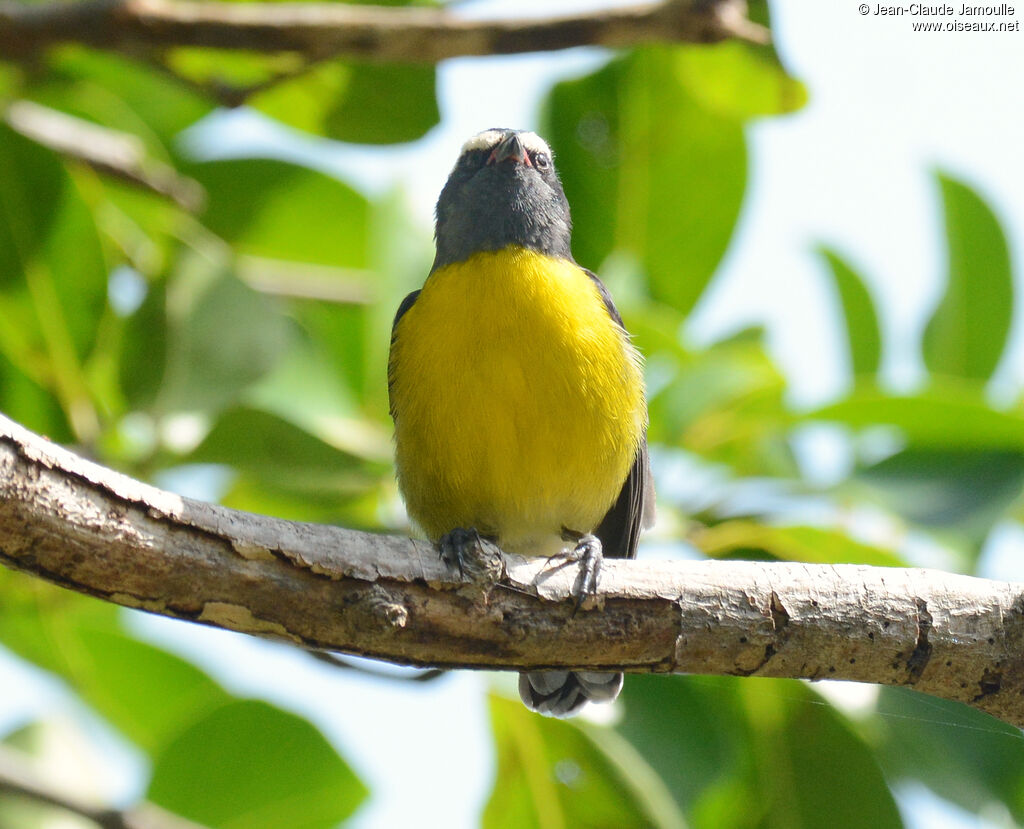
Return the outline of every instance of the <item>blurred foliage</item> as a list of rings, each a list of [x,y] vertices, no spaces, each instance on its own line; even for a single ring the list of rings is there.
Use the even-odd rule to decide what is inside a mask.
[[[851,372],[856,377],[877,375],[881,365],[881,333],[873,302],[863,279],[840,254],[826,247],[821,247],[820,252],[828,265],[841,301]]]
[[[683,826],[683,819],[653,772],[645,768],[644,761],[631,753],[626,756],[633,762],[624,762],[621,743],[603,744],[603,735],[588,736],[588,732],[564,721],[539,717],[528,711],[520,702],[492,696],[490,702],[493,727],[498,753],[497,779],[501,782],[495,788],[482,818],[485,827],[580,826],[644,827],[652,825]]]
[[[385,365],[392,316],[402,296],[421,282],[430,265],[429,230],[417,226],[394,193],[372,198],[336,179],[281,158],[196,161],[177,137],[223,103],[245,103],[286,125],[327,138],[382,144],[413,141],[439,121],[433,69],[329,61],[306,67],[294,58],[178,48],[149,63],[66,45],[28,68],[0,63],[0,105],[24,98],[134,137],[146,154],[203,187],[204,206],[192,213],[165,198],[101,174],[0,124],[0,411],[125,473],[159,482],[195,469],[218,470],[219,500],[236,508],[375,530],[404,531],[391,472]],[[929,380],[919,389],[893,394],[878,380],[887,345],[870,283],[846,253],[820,246],[823,277],[834,290],[851,382],[848,394],[813,412],[787,406],[787,379],[765,350],[763,332],[753,329],[699,349],[685,338],[686,323],[731,241],[748,182],[747,129],[753,119],[783,116],[803,105],[807,94],[770,49],[730,43],[709,47],[656,47],[624,52],[590,75],[554,85],[543,104],[542,130],[553,143],[575,219],[578,261],[611,276],[631,331],[647,357],[653,454],[658,463],[661,515],[690,547],[708,556],[895,565],[908,561],[906,537],[937,543],[972,573],[992,529],[1020,514],[1024,474],[1024,411],[1019,403],[993,406],[987,384],[1005,355],[1015,297],[1008,242],[996,215],[967,184],[938,173],[935,184],[945,222],[947,285],[919,343]],[[1024,748],[1018,732],[961,706],[885,689],[875,710],[851,720],[803,683],[726,678],[632,676],[625,685],[621,722],[609,727],[541,719],[499,696],[490,701],[499,780],[481,818],[484,825],[766,827],[902,825],[891,787],[914,781],[978,814],[997,804],[1024,821]],[[368,792],[339,754],[308,721],[265,703],[236,698],[193,665],[131,635],[118,609],[4,570],[0,574],[0,644],[66,683],[88,707],[144,753],[149,763],[148,798],[212,827],[332,826],[352,815]],[[795,447],[803,428],[826,424],[852,461],[841,479],[825,485]],[[895,532],[867,537],[855,516],[883,515]]]
[[[662,778],[693,827],[752,826],[819,826],[823,822],[842,827],[896,827],[902,825],[895,803],[868,742],[844,716],[818,698],[811,688],[798,682],[753,678],[632,676],[625,694],[625,717],[617,729],[638,748]]]
[[[948,245],[948,278],[945,294],[929,323],[924,335],[923,352],[927,367],[932,373],[985,380],[991,376],[1003,353],[1009,331],[1013,306],[1013,283],[1007,242],[995,216],[980,197],[964,184],[939,174],[945,216]]]
[[[233,700],[194,720],[160,748],[154,757],[153,774],[147,794],[148,800],[208,826],[229,829],[273,829],[284,826],[308,829],[333,827],[353,812],[367,793],[365,787],[312,724],[264,702],[252,700]],[[231,758],[226,762],[223,746],[231,746]]]
[[[786,75],[769,52],[727,43],[714,49],[649,48],[635,51],[587,77],[557,84],[546,101],[543,131],[558,151],[558,167],[574,216],[573,248],[578,261],[599,264],[614,250],[632,254],[642,263],[652,299],[665,302],[684,315],[691,309],[707,285],[729,241],[741,205],[746,181],[747,155],[742,123],[753,116],[786,112],[803,104],[803,87]]]

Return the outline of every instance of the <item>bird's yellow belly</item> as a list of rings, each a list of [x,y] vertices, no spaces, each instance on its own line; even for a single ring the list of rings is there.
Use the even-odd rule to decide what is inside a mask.
[[[539,552],[564,529],[592,532],[617,497],[636,454],[647,421],[640,361],[622,329],[612,320],[592,280],[575,264],[518,248],[480,254],[435,272],[396,328],[389,374],[396,426],[396,456],[399,482],[411,517],[435,540],[455,527],[473,527],[496,538],[505,549],[529,554]]]

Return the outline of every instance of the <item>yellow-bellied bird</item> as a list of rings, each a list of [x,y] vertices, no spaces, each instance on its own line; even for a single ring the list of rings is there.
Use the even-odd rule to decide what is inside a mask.
[[[477,533],[505,550],[524,555],[558,555],[571,542],[580,561],[579,599],[595,590],[601,555],[634,558],[640,531],[653,523],[654,501],[646,445],[647,416],[641,360],[603,283],[572,259],[570,210],[546,143],[533,132],[491,128],[466,141],[436,207],[436,257],[424,287],[405,298],[395,316],[388,370],[391,413],[395,423],[397,476],[410,516],[443,552],[456,556]],[[519,686],[524,703],[533,710],[562,717],[577,712],[588,701],[612,701],[622,688],[623,674],[584,671],[551,670],[521,674]]]

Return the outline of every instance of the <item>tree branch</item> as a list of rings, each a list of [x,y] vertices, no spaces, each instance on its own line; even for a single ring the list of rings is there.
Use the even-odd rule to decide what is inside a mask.
[[[147,802],[125,811],[97,806],[55,784],[33,769],[32,759],[22,753],[0,745],[0,793],[23,797],[37,802],[69,811],[91,821],[102,829],[204,829],[200,825],[175,815]]]
[[[16,100],[1,115],[9,126],[31,140],[66,158],[83,163],[95,170],[171,199],[186,210],[196,212],[204,205],[205,194],[201,185],[194,180],[178,174],[173,168],[147,155],[144,145],[137,136],[98,125],[28,100]]]
[[[29,4],[8,0],[0,3],[0,56],[24,59],[60,42],[74,42],[131,54],[145,54],[177,46],[195,46],[264,52],[293,52],[315,60],[338,56],[371,60],[433,63],[452,57],[559,50],[582,45],[621,47],[650,42],[714,42],[734,38],[760,43],[768,42],[768,31],[746,19],[743,0],[673,0],[577,15],[537,19],[488,21],[460,19],[444,9],[416,7],[396,8],[326,3],[199,2],[195,0],[88,0],[84,2]]]
[[[374,301],[373,293],[368,287],[373,281],[366,271],[345,268],[243,255],[237,258],[238,275],[250,288],[266,294],[300,299],[309,299],[339,304],[366,305]]]
[[[0,417],[0,562],[83,593],[147,611],[301,644],[412,665],[451,668],[526,669],[577,667],[611,670],[844,679],[905,686],[977,707],[1018,726],[1024,725],[1024,584],[991,581],[928,570],[751,562],[605,561],[596,606],[573,613],[574,563],[504,556],[485,548],[462,580],[446,570],[432,546],[418,541],[252,515],[179,497],[90,463]]]

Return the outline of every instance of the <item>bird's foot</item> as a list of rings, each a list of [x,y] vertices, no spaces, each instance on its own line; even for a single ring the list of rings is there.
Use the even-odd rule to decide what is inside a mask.
[[[474,528],[455,528],[442,536],[437,544],[441,559],[450,570],[458,570],[460,577],[474,583],[493,583],[499,580],[504,572],[504,559],[494,539],[482,535]]]
[[[466,561],[469,555],[469,549],[481,541],[481,535],[473,528],[455,528],[441,537],[437,545],[442,560],[451,571],[457,568],[461,577],[465,577]]]
[[[574,615],[580,610],[586,600],[596,595],[600,570],[603,560],[603,551],[601,541],[594,535],[590,533],[581,534],[570,531],[565,531],[562,538],[576,542],[573,555],[579,562],[579,573],[573,591],[575,599]]]

